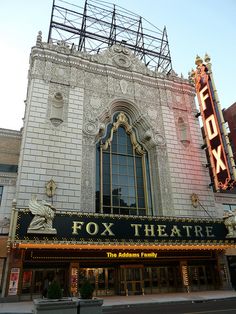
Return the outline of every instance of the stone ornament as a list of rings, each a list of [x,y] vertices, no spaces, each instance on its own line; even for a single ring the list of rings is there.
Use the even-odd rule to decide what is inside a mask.
[[[46,189],[46,195],[49,197],[53,197],[55,195],[55,191],[57,187],[55,182],[53,182],[55,181],[51,179],[46,185],[45,187]]]
[[[52,100],[51,112],[50,119],[51,123],[56,127],[60,125],[63,121],[63,106],[64,102],[62,94],[60,92],[56,92]]]
[[[230,211],[225,212],[223,217],[224,223],[228,231],[228,235],[227,233],[226,238],[236,238],[236,208],[234,211],[228,210]]]
[[[120,83],[120,87],[123,94],[126,94],[127,92],[128,84],[125,80],[121,80]]]
[[[112,47],[112,49],[115,55],[113,56],[113,60],[116,65],[121,68],[130,68],[130,67],[132,63],[130,58],[131,54],[131,51],[123,46],[119,45],[114,45],[114,47]]]
[[[5,217],[1,220],[0,221],[0,228],[6,228],[10,226],[10,219],[6,217]]]
[[[56,229],[52,227],[53,218],[54,219],[56,208],[49,203],[43,200],[40,205],[39,201],[38,203],[36,196],[33,199],[29,201],[29,209],[30,211],[34,216],[28,228],[27,233],[46,234],[57,234],[57,233]]]
[[[199,203],[199,198],[197,194],[193,193],[191,195],[191,202],[193,207],[196,208],[198,207]]]

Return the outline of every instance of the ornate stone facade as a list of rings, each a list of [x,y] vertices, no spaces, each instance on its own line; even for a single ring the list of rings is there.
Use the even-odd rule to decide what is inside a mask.
[[[116,112],[122,111],[127,114],[138,135],[138,139],[149,153],[153,206],[155,215],[205,216],[205,212],[200,207],[194,208],[191,202],[191,193],[196,193],[205,209],[214,212],[214,199],[212,191],[206,187],[209,180],[202,165],[205,161],[204,153],[200,150],[201,138],[198,122],[194,116],[196,110],[194,100],[195,93],[192,85],[187,80],[178,77],[173,71],[169,76],[150,70],[134,56],[132,52],[124,46],[114,45],[102,53],[94,55],[79,52],[69,47],[63,42],[54,45],[41,42],[41,36],[32,50],[29,77],[30,90],[27,101],[27,119],[24,126],[24,141],[20,165],[23,176],[19,176],[17,185],[18,203],[22,206],[26,206],[26,200],[30,199],[32,193],[36,194],[43,199],[45,182],[53,179],[57,185],[55,200],[58,209],[77,210],[84,212],[95,212],[95,177],[96,169],[95,150],[96,144],[106,131],[107,126]],[[28,172],[26,179],[23,173],[27,166]],[[33,163],[32,174],[29,164],[30,159]]]

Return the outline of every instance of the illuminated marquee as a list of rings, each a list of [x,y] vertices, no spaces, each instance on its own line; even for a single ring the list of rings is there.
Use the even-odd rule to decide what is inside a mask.
[[[216,102],[210,75],[209,76],[207,66],[203,64],[200,58],[196,60],[197,66],[195,73],[195,83],[203,124],[206,140],[210,161],[212,171],[214,180],[215,189],[217,190],[222,189],[220,190],[232,189],[234,182],[231,175],[229,166],[230,166],[229,160],[227,158],[225,141],[221,127],[219,108],[218,107]]]
[[[227,230],[222,220],[210,220],[182,218],[147,217],[119,216],[96,214],[88,214],[65,212],[57,212],[54,218],[53,227],[57,230],[57,234],[37,234],[27,233],[28,227],[32,219],[32,215],[29,211],[23,210],[17,212],[17,223],[15,237],[16,241],[22,243],[36,242],[39,243],[58,243],[62,242],[78,244],[92,243],[97,244],[107,243],[112,244],[136,244],[175,243],[201,243],[205,242],[210,243],[222,243],[226,240]],[[143,254],[137,257],[143,258],[148,257],[144,251]],[[127,257],[124,255],[112,256],[111,257],[122,258]]]

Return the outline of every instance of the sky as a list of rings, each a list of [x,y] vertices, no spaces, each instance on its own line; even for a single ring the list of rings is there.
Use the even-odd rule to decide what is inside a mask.
[[[187,78],[190,70],[195,67],[195,59],[197,54],[204,58],[206,52],[210,55],[215,84],[222,108],[226,108],[236,102],[236,77],[236,0],[230,0],[134,0],[110,0],[108,1],[139,15],[160,29],[166,25],[173,68],[176,73]],[[27,86],[27,77],[31,47],[35,45],[39,29],[43,34],[43,41],[47,41],[53,0],[0,0],[0,67],[1,71],[0,84],[1,97],[0,104],[0,128],[19,130],[23,125],[23,120]],[[83,7],[85,0],[66,0],[70,2]]]

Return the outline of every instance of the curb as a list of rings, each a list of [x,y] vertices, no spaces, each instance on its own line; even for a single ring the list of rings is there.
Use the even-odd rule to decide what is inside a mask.
[[[181,303],[202,303],[218,301],[225,301],[226,299],[230,301],[232,300],[236,300],[236,297],[229,297],[223,298],[223,297],[221,298],[202,299],[182,300],[174,300],[162,301],[160,300],[151,302],[135,303],[120,304],[110,305],[104,305],[103,304],[102,309],[106,311],[107,310],[114,308],[141,307],[139,306],[143,307],[147,305],[153,305],[162,304]]]

